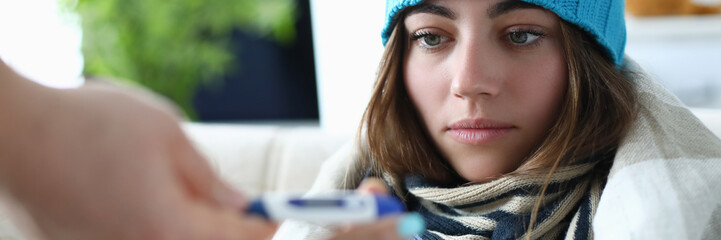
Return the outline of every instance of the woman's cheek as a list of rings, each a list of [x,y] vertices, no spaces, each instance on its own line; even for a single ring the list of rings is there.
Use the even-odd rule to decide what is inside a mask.
[[[405,83],[410,97],[414,105],[423,119],[426,125],[431,125],[439,119],[435,119],[446,113],[442,110],[442,105],[449,92],[450,85],[444,79],[441,65],[435,62],[428,61],[427,59],[408,59],[405,71]],[[430,126],[426,126],[430,129]]]

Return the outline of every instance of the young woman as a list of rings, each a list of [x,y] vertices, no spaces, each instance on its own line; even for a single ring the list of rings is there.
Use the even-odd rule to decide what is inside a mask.
[[[409,210],[419,213],[428,228],[414,237],[426,239],[589,239],[594,237],[593,220],[612,165],[623,165],[632,154],[618,155],[624,141],[637,154],[646,150],[625,139],[631,129],[634,133],[632,140],[648,129],[636,122],[639,103],[643,109],[656,105],[657,99],[639,102],[641,90],[653,89],[624,63],[625,29],[622,0],[551,1],[547,0],[388,0],[386,26],[383,32],[385,51],[377,80],[358,135],[359,151],[344,180],[337,186],[379,192],[389,191],[404,200]],[[379,223],[336,234],[337,239],[365,236]],[[710,150],[712,156],[721,156],[716,150]],[[708,141],[718,146],[718,139]],[[678,116],[689,116],[688,110]]]
[[[633,119],[635,97],[632,82],[620,72],[622,46],[602,45],[597,42],[618,36],[591,35],[548,9],[552,1],[537,1],[538,5],[520,1],[426,1],[403,9],[389,18],[397,20],[388,30],[384,64],[364,119],[366,134],[362,134],[367,146],[365,164],[392,183],[396,193],[407,200],[409,209],[419,211],[427,221],[429,230],[422,237],[478,236],[489,237],[503,234],[505,239],[521,238],[525,235],[558,237],[570,234],[584,238],[590,235],[590,220],[615,151]],[[559,11],[573,12],[580,8],[597,5],[599,1],[582,1],[576,6],[566,6]],[[601,24],[586,16],[575,16],[579,25]],[[616,22],[617,26],[608,26],[607,19],[622,17],[610,15],[601,21],[607,28],[623,28],[622,21]],[[600,1],[606,3],[606,9],[591,9],[600,12],[611,12],[612,1]]]

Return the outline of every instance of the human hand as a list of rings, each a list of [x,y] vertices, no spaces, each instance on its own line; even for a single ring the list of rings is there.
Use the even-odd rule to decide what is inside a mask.
[[[137,98],[127,92],[104,88],[86,88],[67,90],[36,88],[32,93],[19,100],[28,103],[23,107],[9,110],[11,114],[3,115],[0,132],[13,138],[0,138],[0,181],[14,199],[24,207],[35,223],[39,237],[47,239],[236,239],[265,239],[275,231],[276,225],[259,219],[239,215],[245,204],[244,198],[220,180],[182,132],[176,120],[165,106],[151,100]]]
[[[422,217],[416,213],[408,213],[403,215],[397,216],[386,217],[374,223],[347,226],[343,228],[330,239],[335,240],[368,239],[381,240],[394,240],[407,239],[415,235],[422,233],[425,229],[425,223]],[[382,180],[377,178],[366,178],[360,185],[356,191],[362,194],[390,194],[390,190]]]

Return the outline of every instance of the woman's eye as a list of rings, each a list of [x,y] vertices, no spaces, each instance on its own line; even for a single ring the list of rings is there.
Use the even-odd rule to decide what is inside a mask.
[[[422,38],[423,44],[429,46],[436,46],[440,44],[442,40],[441,36],[437,35],[427,35]]]
[[[448,41],[448,38],[444,36],[439,34],[435,34],[423,31],[418,32],[414,33],[410,36],[412,41],[417,41],[418,46],[422,48],[429,49],[433,49],[438,47],[444,43]]]
[[[510,40],[512,44],[517,45],[526,45],[531,43],[535,41],[539,38],[543,36],[543,34],[541,33],[532,32],[528,31],[513,31],[515,32],[510,32],[508,35],[508,40]]]

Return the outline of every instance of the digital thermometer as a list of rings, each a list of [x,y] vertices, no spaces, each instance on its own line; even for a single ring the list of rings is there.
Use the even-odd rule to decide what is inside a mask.
[[[405,208],[402,202],[398,198],[388,195],[332,194],[333,195],[302,196],[290,194],[276,193],[265,194],[251,203],[246,213],[263,217],[270,220],[277,221],[288,219],[300,220],[318,224],[368,223],[374,221],[386,215],[399,214],[405,212]]]

